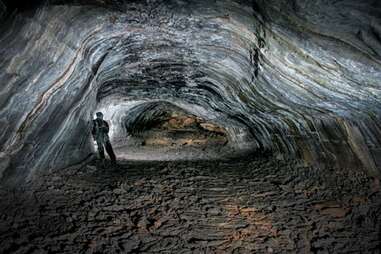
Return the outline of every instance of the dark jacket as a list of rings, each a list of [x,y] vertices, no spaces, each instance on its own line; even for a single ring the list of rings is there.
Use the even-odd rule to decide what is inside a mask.
[[[109,126],[107,122],[105,120],[99,119],[94,119],[93,122],[92,135],[94,139],[98,139],[100,138],[104,139],[104,137],[108,137],[109,130]]]

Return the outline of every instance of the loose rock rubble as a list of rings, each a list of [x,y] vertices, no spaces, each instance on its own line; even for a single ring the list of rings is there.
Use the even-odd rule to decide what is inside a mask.
[[[378,182],[361,171],[342,169],[320,169],[303,166],[294,161],[284,162],[262,160],[258,161],[222,162],[126,162],[115,168],[102,169],[94,162],[84,166],[40,175],[27,184],[16,189],[1,188],[0,213],[0,253],[380,253],[381,199]]]

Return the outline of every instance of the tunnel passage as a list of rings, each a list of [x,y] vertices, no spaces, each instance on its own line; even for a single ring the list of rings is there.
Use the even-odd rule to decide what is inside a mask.
[[[233,150],[228,148],[228,134],[226,130],[214,123],[205,120],[190,113],[185,110],[170,103],[164,102],[147,102],[136,106],[123,113],[120,124],[119,131],[115,130],[111,139],[117,152],[118,158],[134,158],[133,153],[146,153],[141,160],[150,160],[169,159],[173,160],[180,159],[202,159],[213,157],[217,159],[223,159],[225,155]]]
[[[2,15],[5,20],[1,37],[1,100],[0,121],[4,127],[0,137],[1,157],[5,162],[0,171],[2,176],[22,181],[40,171],[66,167],[82,161],[94,152],[89,131],[92,115],[98,108],[109,109],[111,120],[114,108],[140,101],[167,101],[182,108],[194,115],[225,129],[229,140],[227,145],[238,151],[269,151],[278,159],[297,158],[309,165],[363,168],[373,176],[379,175],[381,143],[380,113],[381,105],[380,81],[379,4],[369,1],[358,3],[354,1],[326,3],[322,0],[311,6],[306,0],[294,0],[291,5],[286,1],[198,1],[156,1],[53,1],[26,12]],[[113,126],[121,125],[119,120]]]
[[[305,253],[380,253],[381,207],[380,174],[381,164],[381,10],[380,1],[276,0],[72,0],[29,1],[18,9],[7,0],[0,1],[0,253]],[[101,110],[111,127],[110,136],[121,160],[118,166],[94,160],[95,151],[90,131],[93,116]],[[164,154],[172,154],[171,161],[155,161]],[[257,151],[268,152],[269,156],[255,157]],[[208,155],[203,161],[190,160]],[[235,154],[242,156],[219,161]]]
[[[182,106],[193,109],[192,113],[186,109],[166,101],[155,101],[151,102],[143,101],[139,101],[134,103],[129,102],[129,106],[118,105],[114,108],[104,103],[100,103],[104,106],[98,107],[97,111],[105,112],[105,116],[108,120],[110,124],[110,138],[119,160],[186,160],[202,160],[209,159],[224,160],[235,157],[240,157],[239,153],[248,152],[243,150],[238,149],[237,141],[230,135],[228,130],[224,127],[219,125],[218,121],[208,120],[198,115],[194,109],[194,105]]]
[[[137,138],[137,142],[144,146],[148,145],[179,146],[185,146],[190,145],[199,146],[216,145],[226,145],[228,141],[226,130],[212,123],[209,123],[200,118],[189,113],[169,103],[156,102],[158,103],[149,103],[131,109],[121,120],[127,135]],[[113,140],[117,142],[116,138]]]

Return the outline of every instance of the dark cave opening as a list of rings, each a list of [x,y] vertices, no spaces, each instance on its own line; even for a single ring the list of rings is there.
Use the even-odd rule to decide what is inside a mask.
[[[116,105],[110,107],[107,103],[100,107],[95,111],[104,111],[110,126],[110,139],[119,160],[139,160],[143,161],[148,160],[214,160],[223,159],[228,154],[236,153],[234,146],[230,146],[229,141],[231,138],[227,130],[212,121],[206,120],[172,103],[164,101],[157,101],[155,102],[139,102],[135,105],[130,106]]]
[[[199,146],[204,150],[205,150],[207,146],[219,145],[223,146],[228,143],[227,131],[213,123],[209,123],[201,118],[188,113],[182,109],[168,103],[159,102],[147,105],[136,117],[133,116],[134,108],[131,109],[130,114],[127,113],[123,120],[127,135],[140,139],[143,146],[150,145],[183,147],[188,145]]]

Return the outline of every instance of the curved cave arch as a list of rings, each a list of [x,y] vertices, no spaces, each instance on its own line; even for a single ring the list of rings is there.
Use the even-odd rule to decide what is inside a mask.
[[[116,97],[117,102],[128,101],[167,99],[178,104],[195,105],[214,118],[228,123],[231,137],[244,147],[271,151],[280,158],[298,157],[309,163],[325,163],[348,166],[352,164],[367,168],[370,174],[378,176],[380,163],[376,158],[380,145],[380,89],[377,82],[380,78],[379,44],[376,39],[379,31],[374,13],[364,11],[365,4],[358,4],[361,13],[360,36],[352,31],[353,19],[346,11],[354,6],[334,2],[324,7],[321,0],[315,6],[328,9],[323,15],[327,22],[320,27],[315,23],[322,17],[303,10],[306,1],[295,1],[295,9],[290,9],[285,1],[223,1],[217,5],[214,1],[162,2],[149,8],[143,3],[131,2],[114,5],[112,1],[95,5],[79,2],[73,5],[52,2],[50,6],[42,6],[32,18],[25,18],[22,13],[10,18],[11,27],[18,28],[6,30],[2,38],[3,72],[0,77],[6,85],[2,89],[0,120],[7,124],[0,138],[2,156],[10,162],[0,170],[5,178],[25,179],[37,170],[65,167],[82,160],[93,151],[87,130],[94,109]],[[339,9],[346,14],[340,18],[331,13]],[[285,19],[280,10],[287,12],[291,19]],[[32,31],[27,39],[21,35],[27,31]],[[16,58],[11,52],[21,52]],[[341,158],[354,158],[347,162]],[[346,18],[347,23],[339,21]]]
[[[209,111],[192,104],[185,104],[174,101],[150,100],[131,101],[115,103],[115,101],[110,104],[109,99],[105,98],[106,102],[101,101],[96,111],[100,111],[104,113],[105,117],[111,125],[110,134],[110,138],[115,147],[117,152],[121,159],[126,158],[138,160],[161,160],[166,158],[170,160],[176,160],[176,154],[180,154],[177,159],[225,159],[243,156],[248,153],[258,149],[258,147],[254,146],[250,137],[250,133],[246,130],[237,122],[232,121],[229,123],[210,117]],[[150,154],[149,157],[140,155],[144,152],[146,148],[145,154]],[[138,159],[133,154],[139,154]],[[240,132],[243,136],[236,136]]]
[[[312,0],[43,0],[0,0],[0,253],[126,253],[130,252],[159,253],[379,253],[381,221],[381,1],[373,0]],[[111,128],[110,137],[120,161],[118,165],[95,159],[96,151],[90,134],[92,121],[96,111],[102,111]]]

